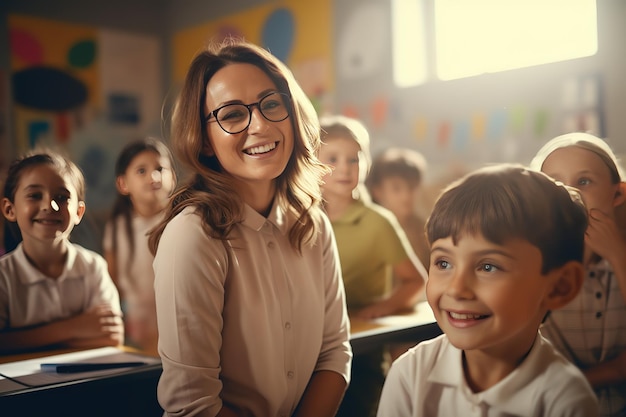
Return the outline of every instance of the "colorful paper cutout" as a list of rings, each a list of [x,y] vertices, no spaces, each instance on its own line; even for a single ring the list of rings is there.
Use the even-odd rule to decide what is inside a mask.
[[[374,99],[372,102],[370,107],[372,123],[374,127],[379,128],[383,126],[387,123],[388,112],[389,106],[389,101],[387,97],[382,96]]]
[[[446,121],[440,123],[438,130],[437,137],[437,145],[441,148],[446,148],[449,146],[451,129],[450,127],[450,123]]]
[[[288,8],[279,8],[272,12],[266,20],[263,27],[261,36],[263,46],[270,51],[283,62],[288,63],[294,40],[295,25],[293,13]]]

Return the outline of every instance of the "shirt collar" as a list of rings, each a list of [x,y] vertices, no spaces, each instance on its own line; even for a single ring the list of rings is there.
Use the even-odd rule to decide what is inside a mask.
[[[267,218],[263,216],[247,204],[244,203],[244,217],[243,224],[257,231],[261,231],[266,222],[270,222],[272,224],[284,235],[288,234],[289,224],[288,213],[282,205],[277,203],[277,198],[275,198],[269,214]]]
[[[333,223],[340,224],[354,224],[358,223],[361,218],[367,210],[365,204],[362,200],[355,200],[348,208],[344,214],[339,218],[333,221]]]
[[[463,372],[462,351],[456,348],[451,343],[446,343],[442,353],[428,376],[429,382],[456,387],[465,398],[471,403],[477,405],[484,403],[491,407],[497,407],[498,411],[515,415],[522,409],[526,409],[531,402],[536,398],[536,386],[530,382],[537,376],[538,369],[544,369],[546,365],[542,353],[542,345],[548,343],[538,334],[529,353],[522,363],[512,372],[494,386],[484,391],[474,394],[467,384]]]
[[[44,274],[32,265],[26,256],[23,247],[23,243],[20,243],[15,250],[16,251],[15,255],[19,264],[23,266],[23,270],[27,273],[23,274],[20,274],[19,279],[22,284],[27,285],[34,284],[51,278]],[[77,277],[78,274],[71,272],[75,270],[74,266],[76,261],[77,251],[73,244],[67,241],[67,255],[63,272],[59,277],[55,279],[58,282],[67,279]]]

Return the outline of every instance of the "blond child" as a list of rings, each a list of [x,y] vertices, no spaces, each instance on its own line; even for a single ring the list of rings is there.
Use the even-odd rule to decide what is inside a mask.
[[[585,237],[585,277],[581,293],[565,307],[551,313],[542,327],[542,334],[556,346],[560,352],[580,368],[594,388],[600,402],[602,416],[622,416],[626,414],[626,239],[618,224],[617,212],[626,199],[626,186],[623,172],[615,155],[607,143],[602,139],[587,133],[569,133],[550,140],[541,148],[531,162],[531,168],[542,171],[559,181],[579,190],[588,210],[589,222]]]
[[[327,116],[320,119],[323,143],[319,153],[321,161],[332,167],[332,172],[324,176],[322,190],[324,206],[333,226],[339,250],[348,306],[352,316],[369,319],[389,315],[413,307],[423,285],[427,272],[417,258],[395,216],[388,210],[371,202],[364,183],[370,165],[369,150],[369,134],[361,121],[343,116]],[[392,289],[392,278],[397,278],[397,285]]]
[[[371,319],[389,315],[413,308],[423,287],[426,271],[415,255],[405,234],[392,213],[371,201],[363,183],[369,167],[369,134],[361,121],[343,116],[327,116],[320,119],[323,143],[319,153],[320,160],[333,168],[332,172],[324,176],[322,190],[325,209],[331,221],[337,242],[346,294],[347,305],[352,318]],[[384,377],[386,363],[384,348],[354,358],[352,383],[347,391],[338,414],[340,416],[370,416],[374,414]]]
[[[384,150],[374,158],[368,174],[365,180],[365,184],[374,202],[390,210],[395,216],[406,234],[413,249],[424,267],[428,270],[430,250],[426,240],[424,226],[426,221],[418,213],[417,205],[423,179],[427,166],[426,160],[420,152],[407,148],[390,147]]]

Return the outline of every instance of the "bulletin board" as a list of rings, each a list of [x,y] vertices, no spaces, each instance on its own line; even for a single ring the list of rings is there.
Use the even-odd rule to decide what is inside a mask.
[[[22,151],[35,145],[40,136],[49,134],[55,136],[61,143],[68,141],[70,134],[71,114],[74,109],[97,106],[101,93],[98,81],[99,77],[96,48],[97,30],[87,26],[66,24],[49,20],[17,15],[10,15],[8,20],[11,52],[10,63],[12,82],[14,113],[14,132],[18,139],[17,148]]]
[[[65,151],[83,170],[87,186],[87,199],[91,206],[108,209],[115,195],[114,176],[114,163],[120,150],[128,141],[148,135],[158,136],[163,98],[161,60],[162,46],[158,37],[16,14],[10,14],[8,18],[9,40],[10,45],[11,125],[15,143],[13,148],[17,155],[37,146],[58,148]]]

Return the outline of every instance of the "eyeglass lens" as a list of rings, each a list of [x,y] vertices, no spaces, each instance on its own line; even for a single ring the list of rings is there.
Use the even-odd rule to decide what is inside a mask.
[[[248,105],[240,104],[233,104],[227,105],[217,110],[216,118],[221,128],[225,131],[232,134],[241,132],[249,126],[251,120],[252,108],[258,106],[260,112],[268,121],[277,122],[284,120],[288,117],[288,109],[286,103],[288,97],[284,94],[275,92],[263,97],[259,102]]]

